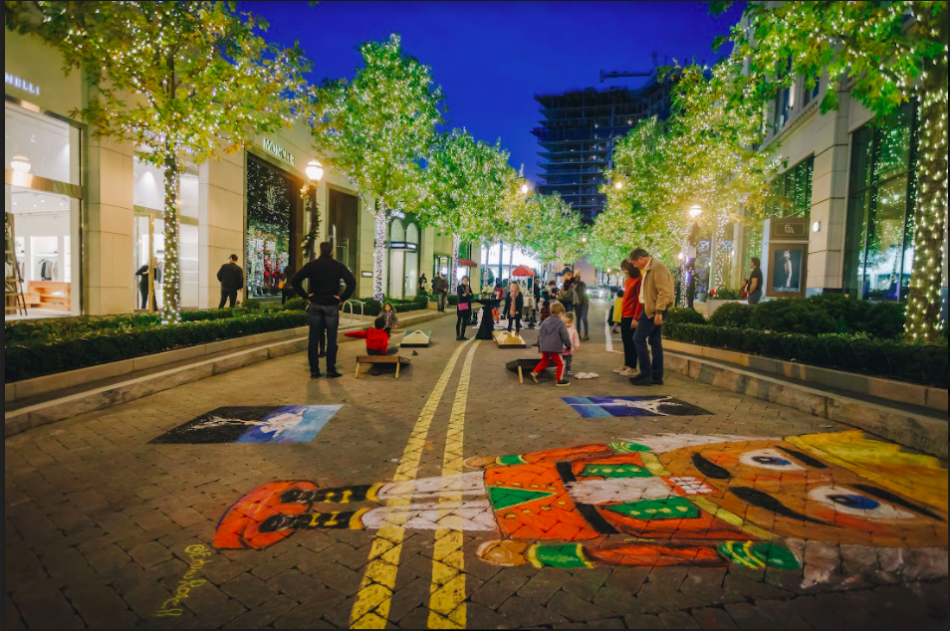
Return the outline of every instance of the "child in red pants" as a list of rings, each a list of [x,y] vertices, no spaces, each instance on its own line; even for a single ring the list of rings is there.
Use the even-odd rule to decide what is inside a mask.
[[[531,374],[532,379],[537,383],[540,372],[544,370],[552,363],[556,366],[557,387],[563,387],[569,386],[570,382],[564,379],[564,365],[561,358],[562,351],[572,349],[570,336],[562,317],[565,313],[565,308],[560,302],[552,302],[551,307],[551,317],[547,318],[542,324],[539,330],[539,347],[542,354],[542,359]]]

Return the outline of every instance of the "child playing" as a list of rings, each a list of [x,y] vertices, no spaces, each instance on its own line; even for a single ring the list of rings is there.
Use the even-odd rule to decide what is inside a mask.
[[[385,330],[387,334],[391,335],[393,329],[397,327],[399,321],[395,310],[391,303],[386,302],[383,306],[381,316],[385,321]]]
[[[574,354],[577,352],[580,346],[580,340],[579,335],[575,327],[575,314],[571,313],[566,313],[562,316],[572,344],[564,350],[562,355],[565,365],[567,375],[572,375],[572,366]]]
[[[374,328],[361,331],[349,332],[345,333],[347,337],[366,339],[366,344],[367,354],[373,356],[391,355],[399,351],[395,348],[389,350],[389,342],[390,336],[386,326],[386,320],[382,315],[374,321]]]
[[[552,363],[556,366],[556,386],[561,387],[569,386],[570,382],[563,378],[564,365],[561,358],[562,353],[566,348],[569,352],[572,348],[570,336],[562,318],[566,311],[564,305],[558,302],[553,302],[550,308],[551,316],[544,321],[539,329],[538,340],[539,348],[542,354],[542,360],[530,374],[533,380],[537,383],[540,372],[544,370]]]

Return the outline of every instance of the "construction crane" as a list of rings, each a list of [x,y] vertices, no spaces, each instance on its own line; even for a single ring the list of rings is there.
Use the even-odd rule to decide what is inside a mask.
[[[648,71],[640,71],[636,72],[628,71],[600,71],[600,82],[603,83],[608,79],[635,77],[649,77],[655,74],[657,66],[658,52],[654,50],[652,54],[653,64],[653,68]]]

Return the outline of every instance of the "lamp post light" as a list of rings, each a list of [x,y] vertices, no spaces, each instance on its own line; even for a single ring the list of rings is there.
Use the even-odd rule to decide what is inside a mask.
[[[316,258],[316,248],[321,220],[317,198],[317,192],[319,184],[325,173],[323,165],[317,159],[310,160],[305,168],[308,180],[301,190],[301,197],[304,207],[308,212],[310,223],[309,230],[303,241],[302,246],[305,260],[309,262]]]
[[[622,190],[624,187],[623,182],[619,181],[615,181],[614,186],[615,190]]]
[[[690,218],[694,221],[698,220],[702,216],[703,212],[702,206],[695,205],[690,208],[688,212]]]

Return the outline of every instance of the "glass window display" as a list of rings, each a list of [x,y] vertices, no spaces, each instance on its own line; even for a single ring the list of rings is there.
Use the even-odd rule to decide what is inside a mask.
[[[280,292],[281,273],[291,263],[294,232],[294,219],[299,200],[300,183],[286,173],[249,156],[247,164],[247,246],[246,259],[247,299],[277,298]]]

